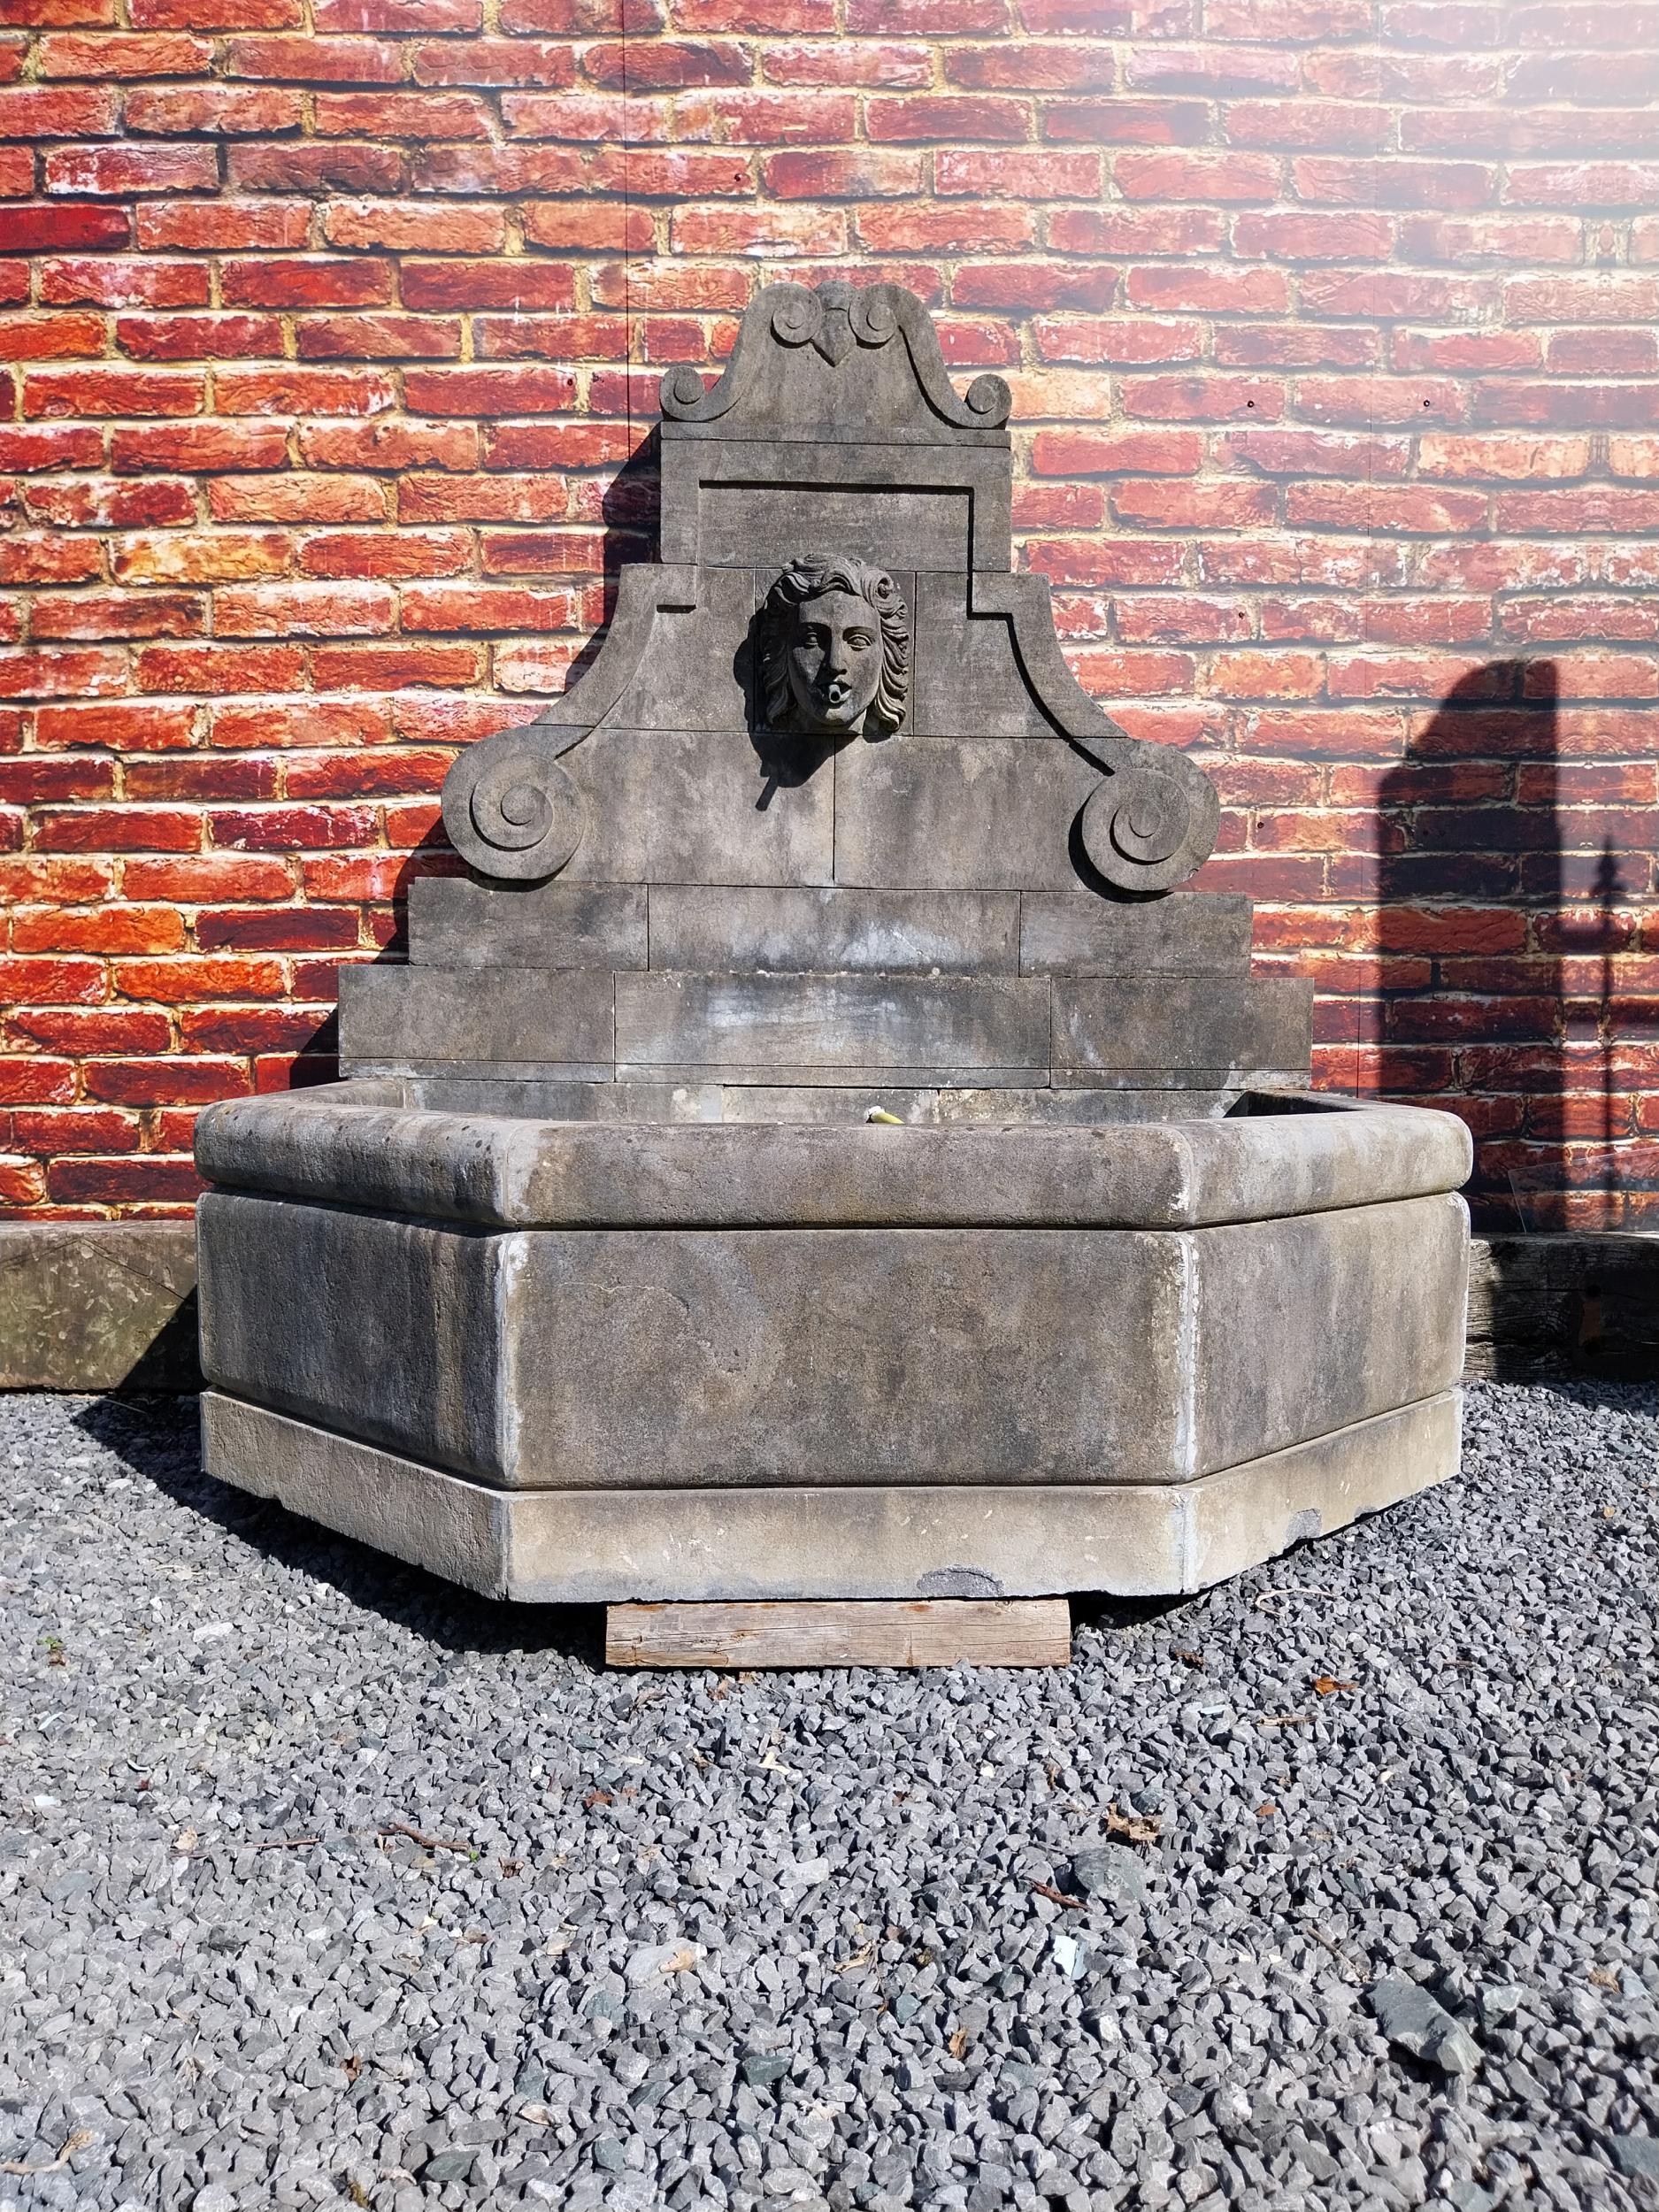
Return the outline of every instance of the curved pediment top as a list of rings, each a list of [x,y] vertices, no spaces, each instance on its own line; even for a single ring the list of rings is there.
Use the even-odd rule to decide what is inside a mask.
[[[731,359],[711,388],[689,365],[671,369],[661,380],[660,399],[664,425],[736,436],[851,435],[879,438],[883,431],[933,438],[950,433],[1003,434],[1012,402],[1009,387],[999,376],[981,374],[959,396],[947,373],[933,321],[921,299],[901,285],[826,282],[810,289],[793,282],[769,286],[757,294],[744,314]]]

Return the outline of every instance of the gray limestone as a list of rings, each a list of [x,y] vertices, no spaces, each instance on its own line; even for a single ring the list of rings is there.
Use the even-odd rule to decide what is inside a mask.
[[[444,784],[443,825],[466,871],[414,887],[408,960],[349,969],[341,982],[341,1086],[211,1107],[198,1121],[203,1343],[213,1471],[476,1587],[526,1598],[863,1595],[1193,1588],[1444,1477],[1454,1468],[1467,1264],[1468,1133],[1449,1117],[1310,1096],[1311,986],[1286,973],[1251,973],[1248,902],[1180,891],[1215,844],[1220,803],[1196,757],[1126,734],[1075,680],[1059,645],[1046,580],[1011,566],[1010,390],[989,375],[958,391],[921,302],[898,287],[763,288],[716,383],[679,366],[663,382],[661,558],[622,572],[612,623],[589,668],[535,719],[462,749]]]
[[[485,1594],[534,1603],[1041,1595],[1094,1590],[1143,1599],[1199,1590],[1452,1476],[1458,1463],[1457,1394],[1450,1392],[1201,1481],[1178,1486],[684,1488],[503,1491],[210,1390],[202,1400],[206,1466],[237,1486]]]

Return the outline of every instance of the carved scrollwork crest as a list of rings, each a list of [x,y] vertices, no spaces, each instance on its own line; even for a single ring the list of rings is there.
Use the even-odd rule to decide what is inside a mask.
[[[537,881],[559,873],[578,849],[587,826],[587,803],[559,761],[547,735],[526,729],[505,731],[476,744],[458,758],[445,782],[442,803],[445,828],[454,848],[480,872],[505,881]]]
[[[1079,833],[1087,858],[1099,875],[1117,890],[1148,894],[1164,891],[1190,876],[1212,850],[1219,822],[1219,800],[1213,784],[1181,755],[1155,745],[1135,744],[1129,758],[1093,793],[1081,812]]]

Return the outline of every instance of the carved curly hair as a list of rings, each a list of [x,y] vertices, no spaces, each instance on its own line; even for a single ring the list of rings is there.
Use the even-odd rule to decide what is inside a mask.
[[[761,626],[760,679],[767,726],[780,732],[790,729],[792,708],[787,659],[795,612],[803,603],[834,589],[864,598],[878,617],[882,641],[882,667],[868,718],[884,735],[891,735],[903,720],[910,685],[910,627],[903,597],[891,577],[872,565],[856,558],[809,556],[793,557],[774,583],[765,600]]]

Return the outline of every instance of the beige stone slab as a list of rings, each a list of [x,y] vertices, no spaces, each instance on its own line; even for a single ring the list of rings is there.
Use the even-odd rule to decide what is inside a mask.
[[[170,1390],[195,1388],[199,1381],[193,1293],[196,1281],[195,1240],[190,1222],[77,1223],[14,1222],[0,1224],[0,1388],[96,1391],[122,1388]]]
[[[1178,1487],[933,1490],[911,1488],[503,1493],[210,1390],[202,1399],[205,1461],[211,1475],[485,1594],[538,1603],[1040,1596],[1088,1591],[1141,1597],[1179,1594],[1217,1584],[1305,1540],[1330,1532],[1455,1475],[1459,1455],[1459,1394],[1450,1391],[1261,1460]]]
[[[896,974],[722,974],[619,975],[616,979],[616,1056],[618,1066],[638,1073],[654,1066],[772,1071],[800,1068],[875,1069],[995,1069],[1046,1070],[1048,1059],[1049,985],[1042,979]]]
[[[1107,900],[1080,887],[1069,892],[1023,894],[1020,903],[1020,972],[1026,974],[1137,977],[1148,974],[1248,975],[1249,969],[1252,928],[1251,902],[1241,895],[1172,893],[1150,900]]]
[[[803,972],[952,972],[979,976],[1016,975],[1019,965],[1020,902],[1016,894],[869,892],[852,889],[770,889],[739,887],[656,886],[649,893],[649,961],[653,970],[687,972],[732,971]]]
[[[497,968],[629,970],[647,967],[647,894],[643,885],[587,885],[557,880],[539,884],[489,883],[461,877],[424,877],[411,882],[407,898],[411,964],[443,969]]]
[[[829,765],[795,780],[773,773],[741,724],[723,731],[636,729],[608,724],[560,758],[588,806],[588,829],[560,881],[644,884],[708,881],[754,886],[827,885],[833,880],[833,791]]]
[[[526,970],[386,965],[346,967],[339,975],[342,1063],[359,1074],[432,1062],[474,1065],[526,1061],[572,1071],[587,1067],[608,1071],[614,1060],[614,977],[611,969]]]
[[[786,1669],[866,1665],[915,1669],[967,1663],[992,1666],[1064,1666],[1071,1657],[1070,1608],[1064,1599],[876,1601],[779,1601],[612,1605],[607,1612],[605,1654],[608,1665],[623,1668]]]
[[[1468,1176],[1473,1153],[1467,1126],[1454,1116],[1417,1108],[1286,1094],[1225,1118],[1031,1122],[1028,1093],[1011,1097],[1005,1119],[983,1087],[949,1102],[950,1118],[933,1125],[870,1127],[859,1116],[833,1122],[539,1121],[504,1112],[435,1112],[364,1102],[356,1085],[210,1105],[196,1120],[196,1162],[210,1182],[353,1206],[491,1225],[1048,1225],[1088,1227],[1193,1227],[1369,1204],[1456,1189]]]
[[[1302,978],[1243,975],[1222,989],[1210,979],[1168,975],[1146,979],[1056,976],[1052,984],[1053,1026],[1052,1065],[1070,1081],[1082,1082],[1180,1064],[1204,1070],[1306,1067],[1310,1050],[1311,984]]]

